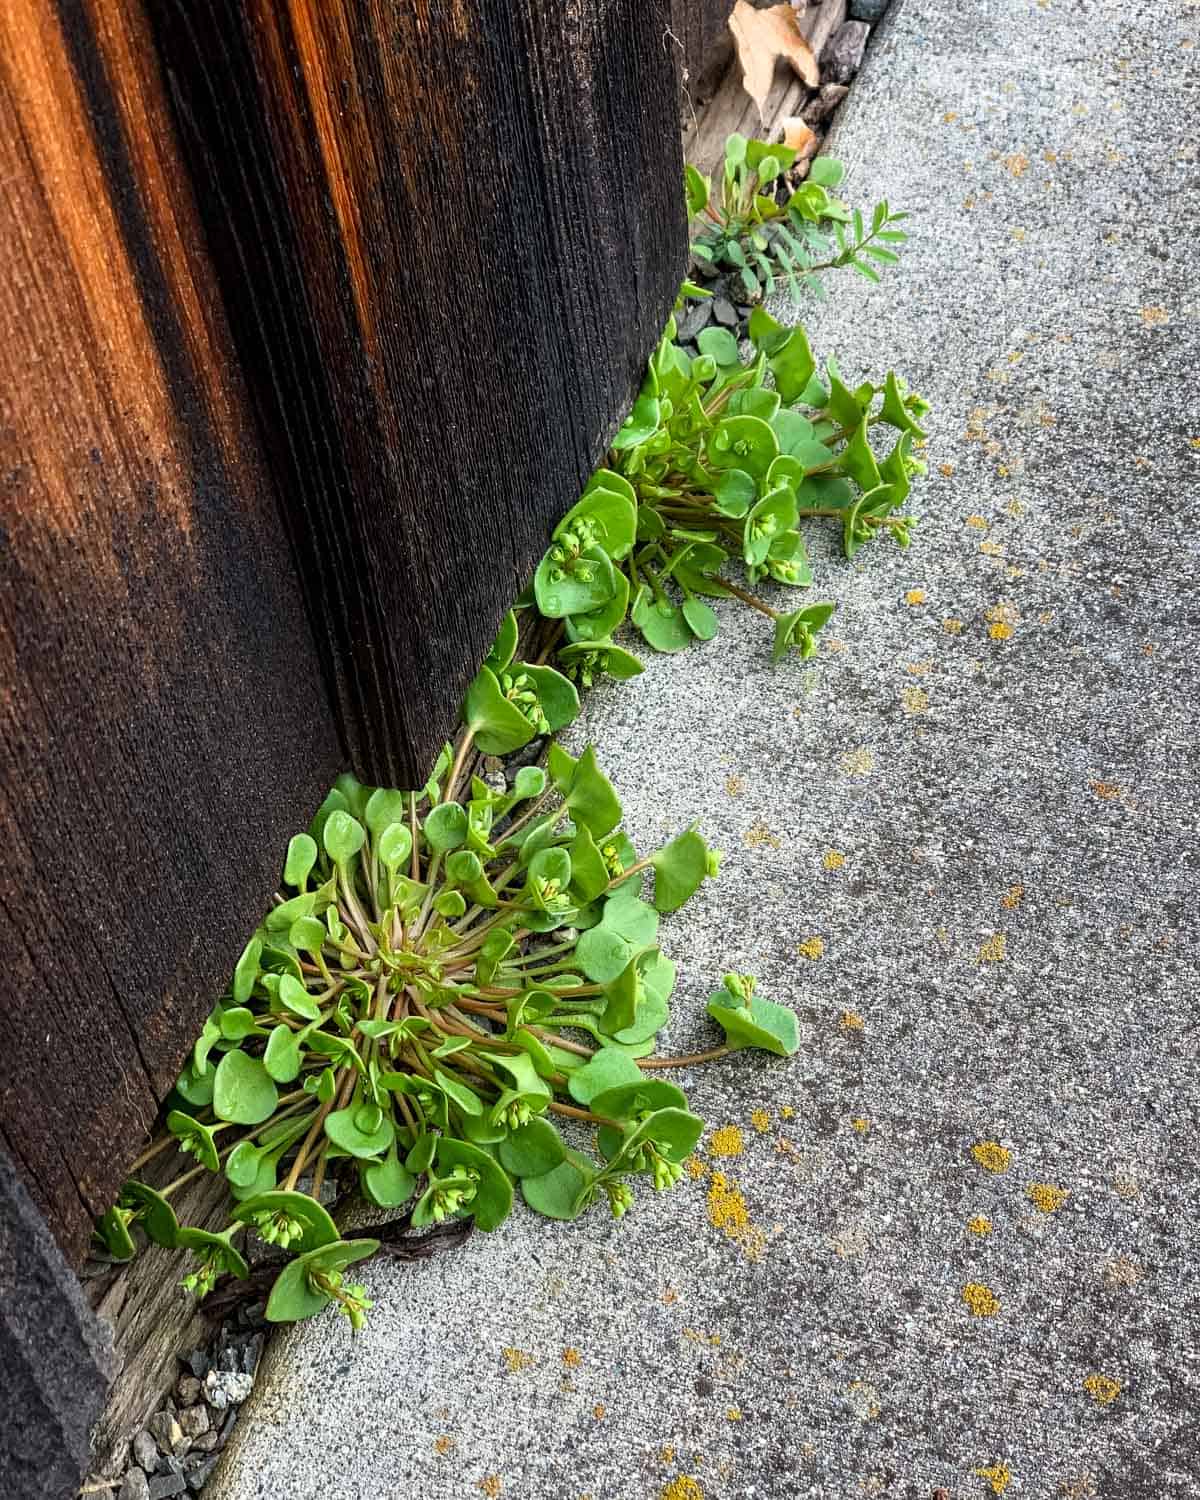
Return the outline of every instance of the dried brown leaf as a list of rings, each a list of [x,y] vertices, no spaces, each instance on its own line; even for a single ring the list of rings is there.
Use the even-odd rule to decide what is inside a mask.
[[[817,135],[800,116],[785,116],[780,123],[783,144],[796,151],[802,160],[814,154],[819,143]]]
[[[819,87],[820,78],[816,58],[797,26],[796,14],[790,4],[779,4],[763,10],[756,9],[746,0],[738,0],[728,23],[735,41],[745,89],[757,105],[761,119],[765,119],[765,107],[779,59],[784,58],[800,78],[810,87]]]

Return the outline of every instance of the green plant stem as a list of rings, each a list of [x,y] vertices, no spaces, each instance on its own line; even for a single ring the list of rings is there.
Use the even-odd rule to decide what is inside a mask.
[[[676,1057],[659,1058],[653,1057],[635,1059],[639,1067],[646,1069],[658,1069],[696,1065],[722,1058],[735,1050],[728,1046],[723,1045],[702,1052]]]
[[[779,612],[773,609],[757,596],[746,591],[722,577],[722,585],[743,602],[774,620],[778,620],[781,616]]]
[[[457,783],[474,740],[474,730],[467,727],[464,731],[448,775],[441,801],[447,803],[454,800],[454,793],[457,788]]]
[[[597,1115],[588,1110],[553,1101],[546,1107],[553,1112],[571,1118],[595,1124],[613,1126],[620,1129],[620,1122]]]

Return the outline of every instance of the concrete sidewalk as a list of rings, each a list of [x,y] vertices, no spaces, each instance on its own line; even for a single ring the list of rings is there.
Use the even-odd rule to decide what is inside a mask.
[[[669,1042],[680,1051],[713,1035],[702,1002],[727,967],[758,972],[764,993],[798,1009],[803,1045],[790,1063],[743,1055],[680,1079],[711,1125],[700,1174],[616,1224],[600,1211],[566,1227],[524,1213],[456,1255],[409,1268],[370,1268],[371,1326],[357,1340],[332,1316],[280,1336],[208,1495],[217,1500],[470,1500],[726,1500],[864,1496],[1132,1500],[1200,1494],[1200,1253],[1196,1193],[1200,1106],[1196,774],[1200,302],[1194,259],[1200,131],[1196,0],[906,0],[879,36],[833,144],[851,165],[850,197],[912,208],[917,236],[902,268],[876,289],[852,277],[806,318],[815,345],[856,376],[895,366],[935,404],[922,522],[910,551],[868,547],[853,567],[818,540],[818,589],[840,605],[818,658],[769,668],[766,621],[725,608],[718,643],[650,663],[644,677],[592,696],[585,726],[619,787],[635,840],[649,846],[695,818],[726,854],[720,879],[662,929],[682,975]]]

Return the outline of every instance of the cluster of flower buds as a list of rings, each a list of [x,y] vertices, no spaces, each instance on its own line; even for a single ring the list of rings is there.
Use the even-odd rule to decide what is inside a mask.
[[[180,1284],[183,1289],[193,1294],[199,1301],[212,1291],[223,1268],[221,1252],[215,1246],[200,1253],[200,1263],[196,1271],[184,1277]]]
[[[366,1313],[375,1304],[367,1297],[365,1285],[359,1284],[344,1285],[342,1273],[336,1270],[326,1271],[315,1268],[309,1273],[308,1280],[312,1289],[333,1299],[340,1313],[349,1319],[353,1332],[360,1332],[366,1323]]]
[[[733,973],[728,973],[723,976],[723,985],[731,996],[740,1003],[749,1006],[758,981],[754,975],[744,975]]]
[[[465,1166],[455,1165],[447,1176],[442,1178],[431,1178],[430,1207],[431,1216],[437,1222],[458,1211],[475,1198],[479,1181],[479,1173]]]
[[[533,679],[526,673],[520,672],[513,674],[505,672],[500,675],[500,686],[505,697],[533,727],[538,734],[549,734],[550,725],[541,707]]]
[[[633,1206],[634,1198],[632,1191],[625,1183],[617,1181],[606,1181],[603,1185],[607,1196],[610,1208],[614,1218],[619,1219]]]
[[[283,1210],[264,1210],[252,1215],[252,1221],[260,1237],[267,1243],[276,1244],[285,1249],[301,1240],[304,1233],[304,1227],[301,1222]]]
[[[520,1098],[513,1098],[505,1102],[503,1097],[492,1109],[489,1116],[490,1122],[497,1127],[506,1127],[510,1130],[517,1130],[528,1124],[533,1116],[533,1112],[527,1102]]]
[[[683,1172],[682,1165],[671,1162],[654,1147],[650,1146],[650,1154],[655,1191],[661,1192],[669,1189],[678,1182]]]

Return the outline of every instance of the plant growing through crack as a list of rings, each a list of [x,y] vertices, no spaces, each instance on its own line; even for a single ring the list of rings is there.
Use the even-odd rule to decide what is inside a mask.
[[[370,1301],[345,1272],[380,1248],[374,1237],[344,1237],[320,1200],[330,1179],[388,1211],[408,1205],[414,1229],[463,1218],[492,1231],[509,1215],[515,1184],[530,1208],[567,1220],[600,1201],[621,1218],[643,1179],[662,1191],[675,1184],[704,1127],[662,1069],[712,1059],[751,1045],[783,1056],[796,1048],[795,1013],[756,996],[751,979],[732,975],[708,1007],[726,1039],[689,1057],[655,1057],[656,1035],[668,1020],[676,967],[656,945],[660,914],[675,911],[717,870],[717,856],[693,827],[643,858],[621,829],[622,807],[590,748],[577,757],[552,742],[546,766],[524,765],[500,791],[467,770],[469,751],[506,755],[574,717],[579,701],[571,682],[552,668],[514,661],[519,635],[512,615],[468,692],[458,752],[446,747],[427,785],[413,793],[371,788],[343,775],[311,823],[288,847],[281,893],[244,951],[177,1084],[163,1135],[138,1165],[171,1148],[197,1163],[160,1190],[135,1177],[100,1226],[106,1248],[119,1259],[132,1254],[135,1225],[154,1243],[193,1250],[198,1263],[184,1285],[203,1297],[223,1274],[246,1277],[248,1261],[233,1241],[247,1227],[289,1255],[267,1299],[269,1320],[295,1321],[333,1304],[359,1328]],[[200,1172],[222,1172],[232,1194],[231,1222],[220,1234],[182,1226],[170,1202],[181,1186]],[[559,1132],[559,1125],[595,1130],[595,1151],[588,1153]]]
[[[684,169],[688,216],[696,232],[690,250],[700,271],[725,271],[736,284],[736,297],[753,301],[772,293],[780,280],[786,283],[795,302],[800,303],[803,288],[819,298],[825,296],[819,277],[824,271],[849,267],[872,282],[880,281],[879,267],[895,264],[908,233],[899,227],[909,215],[892,211],[885,200],[875,205],[868,225],[862,213],[831,194],[845,176],[842,163],[830,157],[815,157],[803,182],[791,189],[787,176],[798,155],[794,149],[732,134],[726,142],[723,169],[716,187],[692,165]]]

